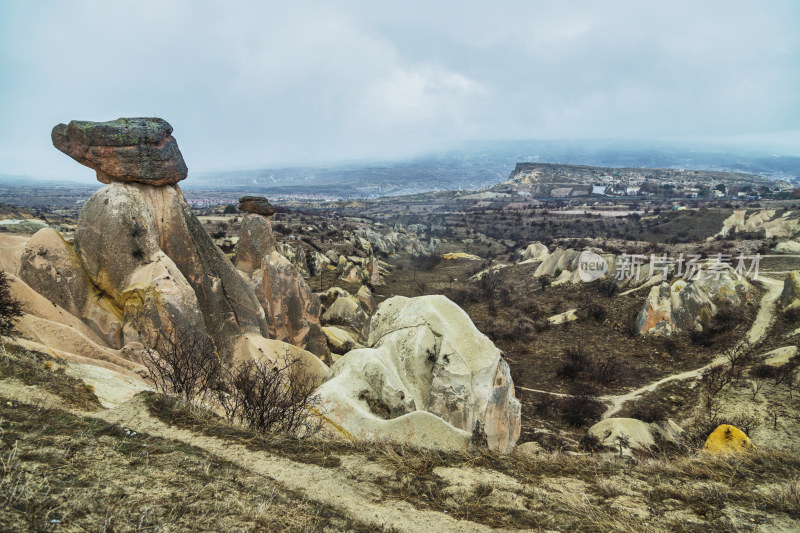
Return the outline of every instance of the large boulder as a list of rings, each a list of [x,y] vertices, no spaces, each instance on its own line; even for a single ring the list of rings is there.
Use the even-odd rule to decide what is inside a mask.
[[[260,215],[266,217],[270,217],[275,214],[276,210],[265,197],[255,196],[244,196],[239,199],[239,204],[238,209],[245,212]]]
[[[347,293],[337,298],[327,309],[322,316],[322,321],[327,325],[347,326],[358,332],[362,332],[369,319],[369,315],[363,310],[360,300]]]
[[[398,296],[383,302],[369,324],[368,348],[350,351],[331,368],[332,377],[318,391],[327,409],[326,414],[338,431],[365,440],[381,439],[415,445],[450,449],[467,447],[474,434],[485,436],[490,449],[509,453],[519,436],[521,408],[516,398],[508,366],[490,340],[476,329],[465,312],[444,296],[433,295],[410,299]]]
[[[280,365],[293,362],[290,369],[292,379],[298,380],[304,383],[309,383],[314,387],[321,385],[329,376],[330,372],[328,367],[315,355],[294,345],[278,340],[265,338],[259,335],[246,334],[239,338],[233,353],[233,362],[241,362],[251,360],[261,363],[266,363],[271,366],[276,364]]]
[[[704,448],[705,451],[715,455],[734,454],[752,451],[755,447],[745,433],[732,425],[722,424],[713,431],[707,439]]]
[[[99,181],[103,183],[120,182],[136,182],[159,186],[176,183],[186,178],[188,171],[176,141],[172,135],[173,127],[161,118],[121,118],[106,122],[72,121],[67,125],[61,124],[54,127],[51,135],[54,146],[80,163],[95,170]]]
[[[545,259],[549,253],[548,247],[539,242],[534,242],[526,247],[525,249],[518,252],[518,257],[520,261],[531,261],[529,262],[541,261]]]

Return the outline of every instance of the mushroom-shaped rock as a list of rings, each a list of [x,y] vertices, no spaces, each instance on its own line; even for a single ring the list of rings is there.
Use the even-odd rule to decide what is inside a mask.
[[[707,439],[704,448],[707,452],[714,454],[719,454],[742,453],[756,448],[745,433],[736,427],[726,424],[722,424],[713,431]]]
[[[368,348],[350,351],[331,367],[332,377],[318,391],[327,409],[326,413],[337,429],[357,438],[367,440],[380,439],[421,446],[452,449],[467,447],[476,428],[483,427],[489,448],[503,452],[510,452],[520,434],[521,405],[515,397],[508,366],[490,340],[476,329],[465,312],[444,296],[433,295],[409,299],[397,296],[383,302],[369,324]]]
[[[67,125],[61,124],[54,127],[51,135],[54,146],[80,163],[95,170],[99,181],[103,183],[120,182],[137,182],[157,186],[177,183],[187,177],[188,171],[175,139],[171,134],[173,130],[172,126],[161,118],[122,118],[106,122],[72,121]]]
[[[228,354],[239,336],[244,333],[268,333],[263,310],[254,294],[224,254],[207,234],[176,186],[150,187],[137,184],[114,183],[100,189],[86,203],[80,213],[75,247],[92,284],[115,302],[124,324],[130,324],[140,333],[172,326],[210,335],[221,352]]]
[[[263,259],[276,250],[277,243],[273,233],[271,222],[266,218],[253,214],[248,214],[242,220],[240,236],[236,246],[236,268],[248,274],[259,268]]]
[[[239,204],[238,209],[241,211],[266,217],[270,217],[275,214],[276,211],[273,205],[269,202],[267,198],[258,196],[244,196],[239,199]]]

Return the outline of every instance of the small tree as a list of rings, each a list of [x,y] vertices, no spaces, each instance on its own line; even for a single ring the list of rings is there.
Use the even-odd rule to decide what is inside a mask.
[[[166,330],[159,332],[144,350],[143,362],[148,371],[156,389],[165,394],[175,394],[186,400],[201,397],[211,388],[220,383],[222,375],[222,367],[213,342],[206,334],[196,332],[186,326],[169,326]]]
[[[21,305],[19,301],[12,297],[10,290],[10,281],[5,271],[0,270],[0,335],[6,336],[11,334],[14,329],[14,322],[16,318],[20,317],[23,313]]]

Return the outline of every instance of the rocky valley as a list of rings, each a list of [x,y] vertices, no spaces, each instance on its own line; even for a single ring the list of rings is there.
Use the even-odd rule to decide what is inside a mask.
[[[123,118],[108,122],[75,121],[52,128],[52,145],[94,172],[103,185],[76,209],[3,205],[0,217],[0,303],[2,336],[0,366],[0,522],[10,530],[194,530],[203,519],[211,530],[431,531],[538,530],[601,531],[793,531],[800,521],[798,380],[800,328],[800,208],[792,185],[745,173],[611,168],[519,163],[505,182],[475,191],[440,191],[372,199],[277,202],[249,190],[236,201],[192,206],[180,184],[189,173],[170,123],[158,118]]]

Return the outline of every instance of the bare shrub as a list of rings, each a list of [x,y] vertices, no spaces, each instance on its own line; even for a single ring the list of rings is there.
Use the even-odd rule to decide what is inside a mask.
[[[14,321],[23,314],[20,302],[11,296],[10,289],[10,281],[5,271],[0,270],[0,335],[8,336],[14,331]]]
[[[564,350],[563,354],[564,358],[563,362],[559,367],[556,372],[557,377],[571,381],[574,381],[590,367],[591,363],[591,356],[581,347],[571,347]]]
[[[701,376],[701,383],[705,392],[712,397],[715,396],[725,388],[732,381],[732,374],[729,367],[722,364],[718,364],[706,369]]]
[[[744,306],[737,306],[729,302],[725,302],[718,305],[718,309],[711,321],[711,330],[717,333],[734,329],[737,325],[745,323],[747,318],[746,310]]]
[[[657,422],[661,422],[667,419],[668,416],[666,411],[662,405],[655,403],[648,403],[646,404],[636,406],[632,411],[630,415],[631,417],[648,423]]]
[[[617,284],[614,279],[606,279],[599,282],[597,286],[598,293],[608,298],[612,298],[619,292],[619,288]]]
[[[156,389],[162,393],[179,395],[187,400],[201,397],[210,389],[219,385],[222,375],[222,366],[213,342],[207,335],[193,331],[187,327],[171,326],[164,331],[159,332],[143,353],[143,362],[148,371]]]
[[[562,364],[556,369],[556,376],[569,381],[583,380],[606,387],[616,380],[623,369],[615,356],[611,355],[602,358],[594,357],[582,347],[571,347],[563,351],[564,358]]]
[[[416,254],[411,257],[411,264],[415,271],[423,271],[425,272],[433,270],[442,260],[441,256],[437,254]]]
[[[622,366],[617,358],[612,355],[610,355],[604,358],[593,360],[591,376],[592,381],[603,386],[607,386],[616,381],[622,370]]]
[[[723,354],[727,360],[731,368],[732,369],[739,368],[751,360],[753,353],[749,344],[745,342],[740,344],[735,345],[724,350]]]
[[[576,427],[583,427],[599,419],[603,411],[603,405],[598,401],[599,391],[597,386],[590,383],[576,383],[572,384],[569,391],[571,396],[561,401],[562,419],[571,426]]]
[[[584,311],[587,318],[595,321],[599,323],[604,321],[607,315],[607,311],[604,306],[596,302],[591,302],[585,307]]]
[[[290,357],[287,351],[282,358],[272,364],[251,360],[241,363],[234,367],[229,376],[230,393],[220,399],[228,419],[260,432],[284,432],[304,438],[315,434],[321,429],[322,421],[319,415],[321,411],[321,398],[314,393],[317,384],[312,376],[307,372],[304,362],[298,357]]]

